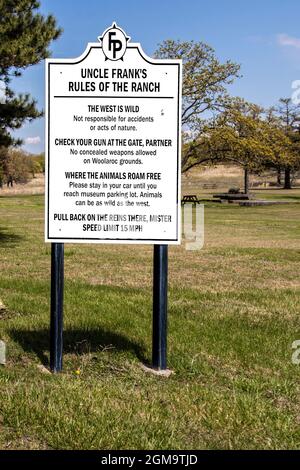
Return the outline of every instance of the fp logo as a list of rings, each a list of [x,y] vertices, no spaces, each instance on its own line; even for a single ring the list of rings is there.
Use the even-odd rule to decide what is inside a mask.
[[[106,59],[114,61],[122,60],[127,48],[127,43],[130,39],[122,29],[118,27],[116,23],[113,23],[112,26],[104,31],[103,35],[98,37],[98,40],[102,42],[102,49]]]

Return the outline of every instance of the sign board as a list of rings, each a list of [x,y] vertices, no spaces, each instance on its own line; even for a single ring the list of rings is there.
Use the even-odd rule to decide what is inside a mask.
[[[98,39],[99,43],[89,43],[84,53],[77,59],[46,59],[46,242],[127,243],[180,244],[180,189],[181,115],[181,60],[155,60],[146,56],[138,43],[132,43],[124,31],[114,23]]]

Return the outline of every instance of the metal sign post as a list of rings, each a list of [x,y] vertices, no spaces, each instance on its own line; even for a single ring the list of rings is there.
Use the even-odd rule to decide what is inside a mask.
[[[63,305],[64,283],[64,244],[60,243],[52,243],[51,248],[51,308],[50,331],[50,368],[52,372],[62,372],[63,343]]]
[[[168,273],[168,245],[154,245],[154,256],[153,279],[153,334],[152,357],[152,365],[154,369],[165,370],[167,367],[167,315]]]

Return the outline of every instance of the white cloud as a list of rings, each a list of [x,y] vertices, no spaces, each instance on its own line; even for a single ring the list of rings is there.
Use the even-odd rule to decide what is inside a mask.
[[[34,136],[36,137],[28,137],[25,139],[25,143],[28,145],[36,145],[40,143],[41,141],[40,137],[38,136]]]
[[[300,49],[300,38],[293,37],[286,34],[281,34],[277,35],[277,41],[280,46],[287,46],[295,48]]]

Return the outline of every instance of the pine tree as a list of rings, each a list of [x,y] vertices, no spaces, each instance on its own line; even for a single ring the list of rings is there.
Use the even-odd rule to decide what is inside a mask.
[[[20,76],[23,70],[29,66],[36,64],[51,54],[48,48],[51,41],[57,39],[62,30],[57,27],[55,18],[51,15],[46,17],[37,12],[41,2],[34,0],[0,0],[0,81],[4,90],[4,95],[1,100],[0,107],[0,147],[6,147],[21,144],[20,139],[14,139],[11,134],[13,130],[20,128],[26,120],[30,121],[42,115],[36,106],[36,101],[28,93],[16,95],[13,91],[10,86],[12,78]]]

